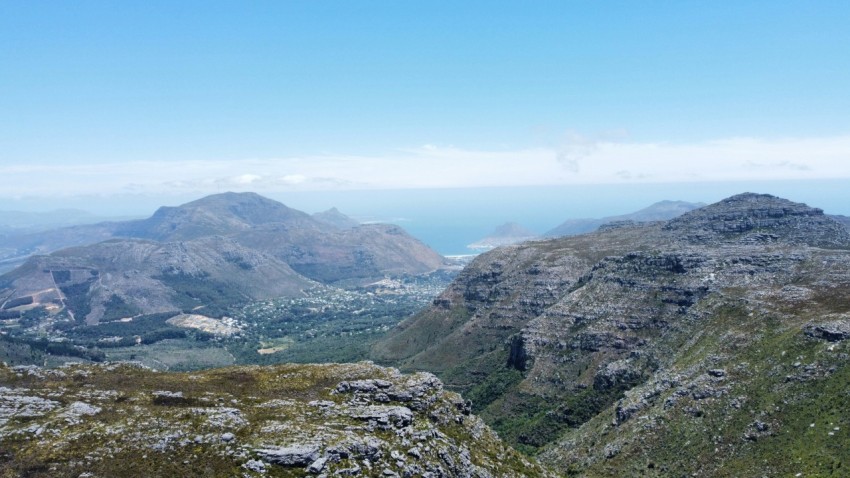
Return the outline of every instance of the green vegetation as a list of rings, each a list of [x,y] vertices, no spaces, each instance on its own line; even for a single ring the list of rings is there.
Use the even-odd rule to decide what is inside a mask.
[[[346,290],[322,287],[308,291],[308,295],[300,298],[284,298],[248,303],[238,294],[238,302],[225,303],[235,297],[233,292],[217,298],[220,302],[210,305],[198,305],[201,298],[218,294],[215,282],[190,280],[186,277],[174,276],[172,284],[184,293],[184,311],[205,316],[230,316],[242,330],[234,336],[217,337],[197,329],[183,328],[168,324],[168,320],[181,311],[140,315],[138,309],[115,294],[105,304],[105,312],[100,324],[91,325],[71,320],[62,314],[53,315],[41,306],[24,312],[12,311],[0,325],[0,331],[10,334],[20,343],[38,339],[47,333],[62,340],[62,358],[70,355],[96,360],[126,360],[140,360],[154,368],[177,370],[188,370],[237,364],[356,362],[368,358],[370,345],[399,322],[427,305],[450,280],[448,276],[436,274],[432,276],[399,278],[387,291],[381,288]],[[79,284],[69,289],[77,300],[86,289]],[[37,353],[50,355],[58,346],[37,348]],[[203,286],[193,290],[179,285],[189,283]]]
[[[46,318],[50,316],[46,308],[40,306],[21,312],[20,315],[19,325],[22,327],[28,327],[37,325]]]
[[[39,364],[43,363],[44,351],[32,347],[26,343],[15,339],[6,335],[0,335],[0,363],[4,362],[10,365],[20,365]]]
[[[119,336],[121,337],[141,335],[159,330],[176,328],[166,323],[167,320],[177,314],[177,312],[168,312],[164,313],[152,314],[135,317],[131,320],[126,322],[114,322],[102,323],[94,326],[76,327],[67,332],[71,337],[94,339],[104,337]]]
[[[103,351],[93,348],[83,347],[67,341],[51,341],[44,338],[18,337],[3,335],[0,338],[0,354],[8,358],[9,363],[22,364],[37,363],[46,355],[63,356],[83,359],[89,361],[102,361],[106,358]]]
[[[20,311],[0,310],[0,320],[8,320],[17,319],[21,317]]]
[[[76,343],[92,347],[96,346],[101,348],[133,345],[138,342],[144,344],[152,344],[162,340],[186,337],[186,330],[165,323],[168,319],[174,316],[176,312],[149,314],[136,317],[129,321],[123,322],[113,321],[92,326],[80,325],[65,330],[65,335]]]
[[[182,311],[188,313],[202,309],[202,313],[207,316],[219,318],[229,314],[235,309],[250,301],[249,297],[245,294],[224,283],[214,280],[206,276],[195,276],[184,274],[165,274],[153,278],[161,281],[175,291],[174,301]]]
[[[51,270],[52,277],[56,284],[60,284],[71,281],[71,270]]]
[[[577,428],[601,412],[622,396],[622,389],[609,390],[600,392],[590,388],[579,390],[564,397],[544,397],[536,395],[517,393],[506,396],[482,413],[482,417],[491,421],[493,427],[501,437],[520,451],[532,455],[537,453],[545,446],[555,441],[569,428]]]
[[[490,354],[484,360],[486,369],[491,373],[481,374],[481,380],[464,389],[463,396],[472,402],[472,408],[474,412],[480,414],[495,401],[506,394],[510,390],[514,390],[519,383],[525,378],[522,372],[506,365],[508,356],[507,350],[502,349]],[[463,372],[455,373],[451,371],[445,374],[447,380],[455,380],[463,376]]]
[[[91,300],[90,291],[92,280],[78,283],[66,285],[61,285],[60,288],[65,297],[64,302],[65,306],[72,311],[76,319],[80,322],[84,322],[86,317],[91,311]],[[58,271],[61,272],[69,272],[67,271]]]
[[[623,396],[623,392],[633,386],[634,382],[626,382],[605,390],[597,390],[591,387],[581,388],[571,393],[558,396],[545,396],[526,392],[519,386],[525,377],[522,372],[506,365],[508,354],[507,348],[492,353],[474,366],[482,378],[470,387],[463,390],[463,396],[471,401],[474,412],[481,415],[499,434],[506,441],[520,451],[532,455],[538,453],[541,449],[561,436],[566,429],[579,427]],[[462,376],[462,372],[450,370],[443,375],[449,380]]]
[[[24,297],[21,297],[7,301],[3,307],[5,309],[9,309],[20,306],[32,304],[34,300],[32,296],[28,296]]]
[[[141,310],[123,300],[120,296],[113,294],[110,298],[104,305],[105,311],[99,322],[107,322],[135,316],[140,314]]]
[[[169,339],[146,345],[137,345],[109,348],[104,350],[109,361],[137,361],[149,367],[159,370],[169,370],[186,371],[199,370],[229,366],[235,364],[234,357],[221,344],[198,341],[190,338],[183,339]]]
[[[574,448],[566,455],[554,448],[546,452],[546,461],[582,476],[594,477],[639,476],[684,476],[698,469],[703,476],[797,476],[842,477],[850,463],[850,403],[847,399],[847,385],[850,381],[850,342],[832,343],[807,337],[800,331],[804,323],[836,308],[850,309],[850,302],[840,294],[782,307],[782,314],[794,314],[792,321],[776,310],[751,308],[733,298],[742,291],[727,290],[733,299],[718,307],[697,327],[690,340],[679,347],[670,369],[679,373],[680,388],[667,389],[636,417],[616,427],[610,426],[614,411],[610,406],[576,430],[568,430],[564,438]],[[708,368],[724,370],[727,375],[709,380],[705,374]],[[694,394],[701,390],[716,390],[708,394]],[[688,389],[688,383],[702,384]]]

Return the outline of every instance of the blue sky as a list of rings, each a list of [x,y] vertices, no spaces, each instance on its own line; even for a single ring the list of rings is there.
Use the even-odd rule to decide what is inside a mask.
[[[657,1],[516,2],[310,1],[228,2],[0,1],[0,197],[6,210],[39,198],[61,202],[96,190],[104,197],[176,198],[234,188],[283,195],[290,191],[537,186],[541,185],[663,183],[850,178],[850,1]]]

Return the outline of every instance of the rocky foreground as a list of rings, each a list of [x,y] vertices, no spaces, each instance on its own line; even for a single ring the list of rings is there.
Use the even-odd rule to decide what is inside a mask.
[[[232,368],[182,374],[162,373],[131,364],[72,365],[57,369],[0,366],[0,475],[41,477],[195,476],[290,477],[297,476],[472,477],[548,476],[541,468],[502,443],[457,394],[443,390],[442,382],[428,372],[404,376],[395,370],[363,363],[344,365],[292,365]]]

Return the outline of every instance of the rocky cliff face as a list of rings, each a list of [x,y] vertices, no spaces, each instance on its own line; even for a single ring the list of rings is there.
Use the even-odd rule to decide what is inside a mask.
[[[766,195],[748,193],[735,196],[712,205],[686,214],[670,221],[665,225],[664,230],[682,236],[687,241],[701,245],[716,244],[726,242],[749,243],[760,243],[779,242],[787,244],[829,248],[846,248],[850,240],[850,235],[840,223],[833,219],[824,215],[822,210],[786,200]]]
[[[543,469],[504,445],[457,394],[444,391],[441,382],[428,373],[405,375],[368,364],[338,365],[292,365],[227,369],[185,374],[159,373],[128,364],[93,366],[69,366],[53,370],[30,367],[0,367],[0,475],[41,477],[188,476],[292,477],[297,476],[469,477],[526,477],[549,476]]]
[[[850,408],[835,389],[848,377],[846,333],[850,307],[850,235],[818,209],[765,195],[743,194],[684,215],[667,223],[623,224],[592,234],[498,249],[479,257],[428,310],[406,321],[375,349],[376,359],[400,361],[409,369],[432,368],[452,387],[462,391],[480,414],[513,444],[528,451],[544,450],[543,459],[561,470],[594,476],[654,475],[753,476],[806,472],[822,474],[850,458],[831,437],[846,437],[842,423]],[[803,439],[813,422],[825,451],[812,454]],[[787,457],[802,456],[797,463]]]

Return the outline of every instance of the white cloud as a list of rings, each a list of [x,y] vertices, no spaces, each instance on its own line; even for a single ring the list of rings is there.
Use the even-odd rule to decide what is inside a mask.
[[[243,174],[233,178],[233,183],[241,185],[248,185],[256,182],[262,179],[262,176],[257,175],[253,174]]]
[[[642,143],[619,140],[589,140],[576,135],[557,148],[537,148],[509,151],[485,151],[429,145],[378,156],[329,155],[232,161],[151,161],[105,164],[77,164],[59,165],[37,164],[0,166],[0,175],[3,179],[0,197],[50,197],[97,193],[105,195],[120,193],[159,194],[213,193],[225,190],[268,192],[295,190],[440,188],[464,187],[614,183],[655,183],[697,181],[776,180],[850,178],[850,136],[772,140],[753,138],[732,138],[695,143]]]
[[[306,177],[300,174],[289,174],[279,178],[280,182],[284,184],[289,184],[291,185],[303,183],[308,179]]]
[[[579,173],[581,166],[581,161],[590,156],[598,150],[599,142],[575,132],[569,131],[565,134],[564,140],[558,149],[556,153],[557,160],[569,171],[575,173]]]

